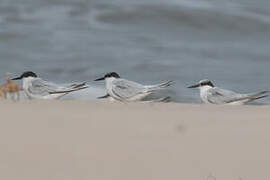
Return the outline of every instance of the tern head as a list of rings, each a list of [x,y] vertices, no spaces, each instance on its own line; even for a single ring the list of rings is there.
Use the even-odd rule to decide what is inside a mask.
[[[200,82],[196,84],[188,87],[189,88],[199,88],[209,86],[210,87],[214,87],[213,83],[209,80],[207,79],[203,80],[199,81]]]
[[[28,71],[26,72],[25,72],[20,76],[16,78],[11,79],[14,80],[20,80],[26,78],[33,77],[31,78],[36,78],[37,76],[34,72]]]
[[[115,79],[120,78],[119,74],[118,74],[115,72],[109,72],[111,73],[107,73],[104,77],[96,79],[95,81],[99,81],[104,80],[108,78],[117,78]]]

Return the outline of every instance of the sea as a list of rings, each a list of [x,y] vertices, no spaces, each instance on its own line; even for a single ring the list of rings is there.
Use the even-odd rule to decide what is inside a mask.
[[[255,92],[263,90],[270,90],[270,0],[264,0],[128,0],[0,0],[0,82],[4,83],[7,71],[14,76],[20,75],[25,71],[33,71],[44,79],[58,83],[66,83],[86,81],[90,87],[82,91],[70,94],[66,99],[87,99],[91,100],[105,93],[104,82],[94,82],[93,80],[109,72],[117,72],[123,78],[135,81],[144,84],[154,84],[169,80],[174,80],[173,87],[160,92],[155,96],[171,96],[172,102],[191,103],[201,103],[198,90],[186,88],[202,79],[209,79],[217,86],[243,93]],[[263,104],[270,104],[270,98],[259,100]]]

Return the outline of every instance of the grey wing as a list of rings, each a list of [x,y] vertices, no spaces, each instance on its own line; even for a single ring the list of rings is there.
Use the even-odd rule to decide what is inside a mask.
[[[210,103],[217,104],[222,104],[234,102],[239,100],[246,96],[247,95],[237,93],[232,91],[219,88],[215,87],[216,88],[213,88],[208,91],[207,98]]]
[[[112,89],[113,93],[121,99],[126,99],[131,98],[141,93],[144,93],[146,90],[146,88],[142,85],[135,82],[130,81],[122,79],[118,79],[120,80],[116,80],[113,82],[113,86]]]
[[[46,81],[45,81],[41,79],[36,79],[32,81],[32,85],[31,87],[30,85],[28,90],[33,94],[37,95],[41,95],[43,96],[51,94],[53,92],[62,91],[67,89],[66,87],[62,86],[60,86],[56,84]]]

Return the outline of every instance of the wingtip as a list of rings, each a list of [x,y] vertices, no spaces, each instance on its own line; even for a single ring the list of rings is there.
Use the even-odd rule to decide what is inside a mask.
[[[64,91],[61,91],[49,92],[49,94],[60,94],[69,93],[81,90],[88,88],[88,86],[82,86],[84,87],[79,87]]]
[[[80,90],[89,88],[89,86],[84,86],[82,87],[81,87],[75,90]]]
[[[268,95],[262,95],[264,96],[255,97],[257,98],[252,98],[251,101],[260,99],[270,96]]]
[[[174,81],[173,80],[169,80],[160,86],[163,88],[165,88],[173,85],[174,83]]]
[[[166,96],[166,97],[154,100],[154,102],[160,102],[167,103],[171,101],[171,97],[170,96]]]
[[[109,93],[108,95],[107,93],[106,95],[98,97],[96,98],[99,99],[104,99],[110,97]]]
[[[165,102],[166,103],[171,102],[171,98],[172,97],[168,96],[164,98],[163,98],[161,102]]]
[[[264,91],[262,91],[255,94],[252,96],[255,96],[260,97],[258,96],[264,95],[270,93],[270,91],[266,90]]]
[[[87,83],[85,82],[81,82],[83,83],[76,84],[75,83],[73,88],[75,89],[83,87],[88,87]]]
[[[173,85],[174,83],[175,85],[175,81],[171,80],[168,81],[169,86]]]

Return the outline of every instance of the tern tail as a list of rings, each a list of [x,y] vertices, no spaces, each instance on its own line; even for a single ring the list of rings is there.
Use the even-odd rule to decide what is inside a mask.
[[[75,88],[73,87],[70,89],[61,91],[57,91],[49,92],[49,94],[65,94],[76,91],[88,88],[88,86],[80,86]]]
[[[73,84],[68,87],[75,89],[85,86],[86,86],[86,82],[82,82],[84,83],[77,84]]]
[[[167,81],[167,82],[155,85],[146,86],[146,88],[150,89],[148,90],[151,91],[161,89],[171,86],[173,83],[173,81]]]
[[[266,94],[270,92],[270,91],[262,91],[257,93],[247,95],[247,96],[241,98],[237,98],[227,102],[228,103],[230,103],[238,101],[243,101],[248,102],[263,98],[270,96]]]
[[[251,101],[263,98],[270,96],[268,95],[264,95],[262,96],[261,96],[251,99]]]
[[[250,99],[249,97],[250,101],[251,101],[259,99],[270,96],[266,93],[269,93],[269,91],[262,91],[254,94],[251,94]]]

